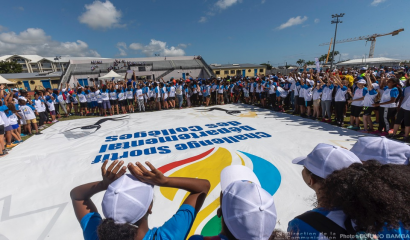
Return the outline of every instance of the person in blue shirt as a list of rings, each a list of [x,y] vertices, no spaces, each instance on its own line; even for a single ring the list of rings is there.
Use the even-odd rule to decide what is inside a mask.
[[[315,191],[317,199],[317,207],[296,217],[288,223],[288,232],[292,239],[328,239],[325,234],[333,239],[338,239],[334,234],[354,235],[359,234],[377,234],[379,239],[410,239],[410,217],[408,207],[410,203],[410,183],[408,179],[410,175],[410,171],[402,166],[390,164],[382,165],[378,161],[371,160],[362,163],[356,155],[348,150],[325,144],[320,144],[306,157],[297,158],[292,162],[303,166],[302,177],[306,184]],[[347,237],[339,236],[341,240]]]
[[[387,80],[383,75],[380,88],[384,90],[379,103],[372,104],[375,107],[379,107],[379,124],[378,131],[372,133],[383,136],[387,136],[390,129],[392,129],[394,125],[394,121],[397,110],[397,100],[400,96],[399,92],[400,84],[400,80],[396,78],[391,78]]]
[[[171,240],[179,240],[186,239],[197,214],[201,208],[210,188],[209,181],[202,179],[182,178],[166,177],[148,161],[146,164],[150,170],[147,170],[139,161],[135,165],[129,162],[128,167],[123,166],[124,162],[116,160],[107,168],[108,159],[101,167],[103,180],[86,184],[76,187],[70,193],[75,214],[81,226],[85,240],[121,240],[125,239],[142,240],[160,240],[164,239]],[[191,192],[175,214],[159,228],[148,229],[148,217],[152,210],[153,186],[177,188]],[[103,220],[91,198],[93,195],[102,191],[106,191],[102,204],[104,214],[107,218]],[[127,169],[133,175],[124,175]],[[113,202],[113,198],[118,199]],[[128,192],[129,188],[133,190]]]

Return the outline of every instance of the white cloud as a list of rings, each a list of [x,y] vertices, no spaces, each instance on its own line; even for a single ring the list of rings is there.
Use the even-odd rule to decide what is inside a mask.
[[[204,23],[207,22],[207,17],[203,17],[205,16],[201,17],[199,21],[200,23]]]
[[[241,1],[242,0],[218,0],[215,5],[221,9],[225,9]]]
[[[6,32],[0,33],[0,55],[7,54],[21,54],[47,56],[54,56],[58,55],[65,56],[78,56],[101,57],[95,50],[90,50],[88,44],[80,40],[73,42],[61,42],[52,40],[51,36],[47,36],[43,29],[35,28],[28,28],[28,29],[18,34],[14,32]]]
[[[0,32],[7,30],[7,28],[3,26],[0,25]]]
[[[316,23],[316,24],[320,22],[320,19],[316,19],[315,18],[314,23]]]
[[[127,56],[127,54],[125,50],[127,49],[127,46],[125,42],[118,42],[116,46],[120,52],[118,55],[121,56]]]
[[[130,44],[129,48],[133,50],[139,50],[143,49],[144,46],[142,44],[138,43],[133,43],[131,44]]]
[[[129,49],[140,51],[145,55],[149,57],[154,55],[155,54],[159,54],[162,56],[181,56],[185,55],[185,51],[181,48],[188,46],[184,44],[181,44],[176,47],[173,46],[169,47],[167,46],[166,42],[158,41],[160,40],[151,39],[150,43],[148,45],[144,45],[139,43],[133,43],[129,45]]]
[[[303,18],[300,16],[298,16],[294,18],[290,18],[286,23],[281,24],[278,28],[279,30],[287,28],[292,26],[301,24],[307,20],[308,18],[309,17],[305,16]]]
[[[111,2],[107,0],[104,3],[98,0],[93,2],[93,3],[89,5],[85,5],[86,11],[78,18],[80,22],[85,24],[94,29],[101,29],[121,27],[125,27],[125,24],[120,24],[121,17],[122,15],[121,11],[117,10]]]
[[[262,3],[263,5],[266,1],[267,0],[262,0],[261,4]]]
[[[212,5],[206,13],[206,15],[209,17],[203,16],[201,17],[198,22],[200,23],[204,23],[207,22],[210,17],[214,16],[217,12],[221,12],[221,11],[226,9],[232,6],[237,3],[239,3],[243,0],[219,0],[213,5]],[[261,0],[263,1],[265,0]]]
[[[387,1],[385,0],[372,0],[374,1],[370,4],[373,6],[377,6],[381,3]]]

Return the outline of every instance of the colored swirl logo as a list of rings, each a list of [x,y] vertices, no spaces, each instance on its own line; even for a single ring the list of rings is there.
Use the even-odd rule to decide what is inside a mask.
[[[233,164],[233,157],[231,153],[228,149],[221,147],[217,149],[213,148],[196,156],[170,163],[159,168],[159,170],[169,177],[181,177],[200,178],[209,180],[211,187],[208,196],[217,187],[220,182],[220,172],[226,167]],[[258,178],[263,188],[272,195],[276,194],[281,182],[281,176],[279,170],[270,162],[258,156],[242,151],[238,151],[234,153],[240,158],[240,163],[244,166],[250,167]],[[198,227],[202,226],[201,235],[206,236],[216,236],[221,230],[221,224],[220,219],[216,216],[215,211],[219,208],[220,204],[219,193],[217,198],[216,198],[199,212],[188,236],[194,235]],[[168,188],[160,188],[160,191],[163,196],[171,201],[173,201],[178,189]],[[179,167],[179,169],[169,174],[166,173]],[[188,195],[188,192],[184,197],[180,204],[180,206]]]

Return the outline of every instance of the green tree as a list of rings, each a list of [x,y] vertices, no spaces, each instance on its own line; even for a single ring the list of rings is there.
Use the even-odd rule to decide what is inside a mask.
[[[319,58],[319,60],[321,63],[325,63],[326,62],[327,54],[323,54],[325,55],[321,55]],[[332,52],[330,52],[328,62],[329,64],[332,60]],[[334,54],[335,57],[340,54],[339,51],[335,51]]]
[[[0,73],[21,73],[23,71],[22,66],[22,65],[13,61],[11,62],[6,62],[2,61],[4,62],[0,62]]]
[[[308,61],[307,60],[306,65],[314,65],[316,63],[313,61]]]
[[[301,59],[300,59],[296,62],[299,66],[300,68],[305,62],[305,60]]]
[[[272,66],[271,65],[266,63],[263,63],[259,65],[263,65],[267,67],[267,70],[271,70],[272,68]]]

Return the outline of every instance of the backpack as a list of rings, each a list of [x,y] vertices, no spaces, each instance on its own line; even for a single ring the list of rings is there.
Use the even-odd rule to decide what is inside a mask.
[[[296,217],[297,218],[305,222],[328,238],[334,240],[358,239],[362,240],[371,239],[379,239],[374,235],[363,232],[359,232],[354,229],[351,222],[351,220],[348,216],[344,222],[346,229],[343,228],[322,214],[317,212],[309,211],[305,213]]]
[[[176,91],[176,95],[181,95],[182,93],[182,91],[180,87],[179,86],[177,87],[175,93]]]

